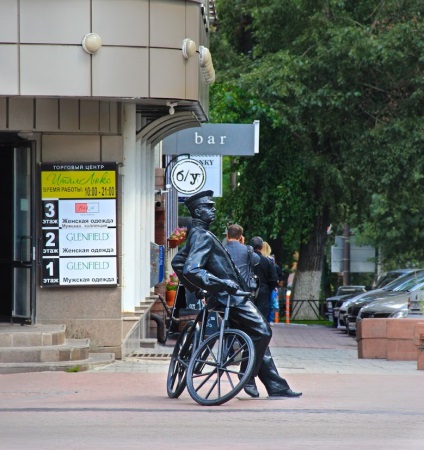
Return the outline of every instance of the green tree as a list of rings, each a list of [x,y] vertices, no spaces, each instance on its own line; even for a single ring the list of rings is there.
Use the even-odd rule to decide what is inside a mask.
[[[260,155],[238,160],[239,186],[222,200],[226,217],[235,217],[255,234],[283,238],[287,249],[299,248],[299,260],[294,299],[318,299],[319,295],[327,226],[332,223],[334,228],[348,222],[365,240],[378,246],[392,262],[422,261],[423,235],[423,166],[422,147],[423,135],[424,3],[417,0],[363,0],[354,2],[339,0],[218,0],[219,29],[213,36],[212,44],[218,77],[211,96],[212,120],[251,123],[255,118],[261,121]]]

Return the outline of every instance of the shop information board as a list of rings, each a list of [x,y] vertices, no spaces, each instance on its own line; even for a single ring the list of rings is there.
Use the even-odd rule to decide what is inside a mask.
[[[42,242],[42,286],[117,285],[117,206],[116,202],[117,192],[117,163],[58,163],[56,164],[41,164]]]

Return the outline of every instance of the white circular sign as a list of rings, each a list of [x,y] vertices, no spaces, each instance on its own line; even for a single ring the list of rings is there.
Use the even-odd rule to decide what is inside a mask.
[[[173,167],[171,174],[171,181],[176,190],[183,194],[190,195],[194,194],[200,191],[206,182],[206,172],[202,164],[196,160],[192,159],[184,159],[177,162]]]

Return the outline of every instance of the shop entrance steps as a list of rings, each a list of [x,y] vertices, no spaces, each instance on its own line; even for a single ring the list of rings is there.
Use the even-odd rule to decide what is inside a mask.
[[[99,365],[112,363],[116,356],[112,353],[90,353],[90,339],[66,339],[65,334],[66,327],[62,325],[22,325],[0,323],[0,374],[48,371],[84,371]]]

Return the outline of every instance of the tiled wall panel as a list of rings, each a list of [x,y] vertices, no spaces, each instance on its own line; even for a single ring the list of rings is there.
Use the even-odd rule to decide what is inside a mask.
[[[149,0],[123,0],[115,1],[93,0],[92,17],[92,32],[96,33],[101,37],[103,45],[138,46],[148,47],[149,43]]]
[[[42,45],[21,45],[21,65],[20,69],[21,81],[21,95],[52,96],[90,96],[90,59],[88,55],[78,47],[66,46]]]
[[[18,38],[18,0],[1,0],[0,5],[0,42],[5,43],[16,43]]]
[[[181,48],[182,42],[186,36],[185,21],[185,3],[169,0],[157,0],[151,2],[150,13],[150,47],[176,48]]]
[[[33,130],[34,124],[34,99],[21,98],[15,97],[17,98],[9,98],[9,130]]]
[[[172,99],[185,98],[185,61],[179,50],[163,49],[150,49],[150,96],[157,98],[170,98]]]
[[[83,36],[90,32],[90,0],[20,0],[20,39],[21,43],[75,44],[81,44]]]
[[[148,53],[147,49],[139,48],[113,47],[103,47],[100,52],[93,57],[93,96],[126,97],[148,97]]]
[[[13,44],[0,45],[0,95],[19,95],[19,87],[18,82],[19,82],[18,59],[18,46]]]

